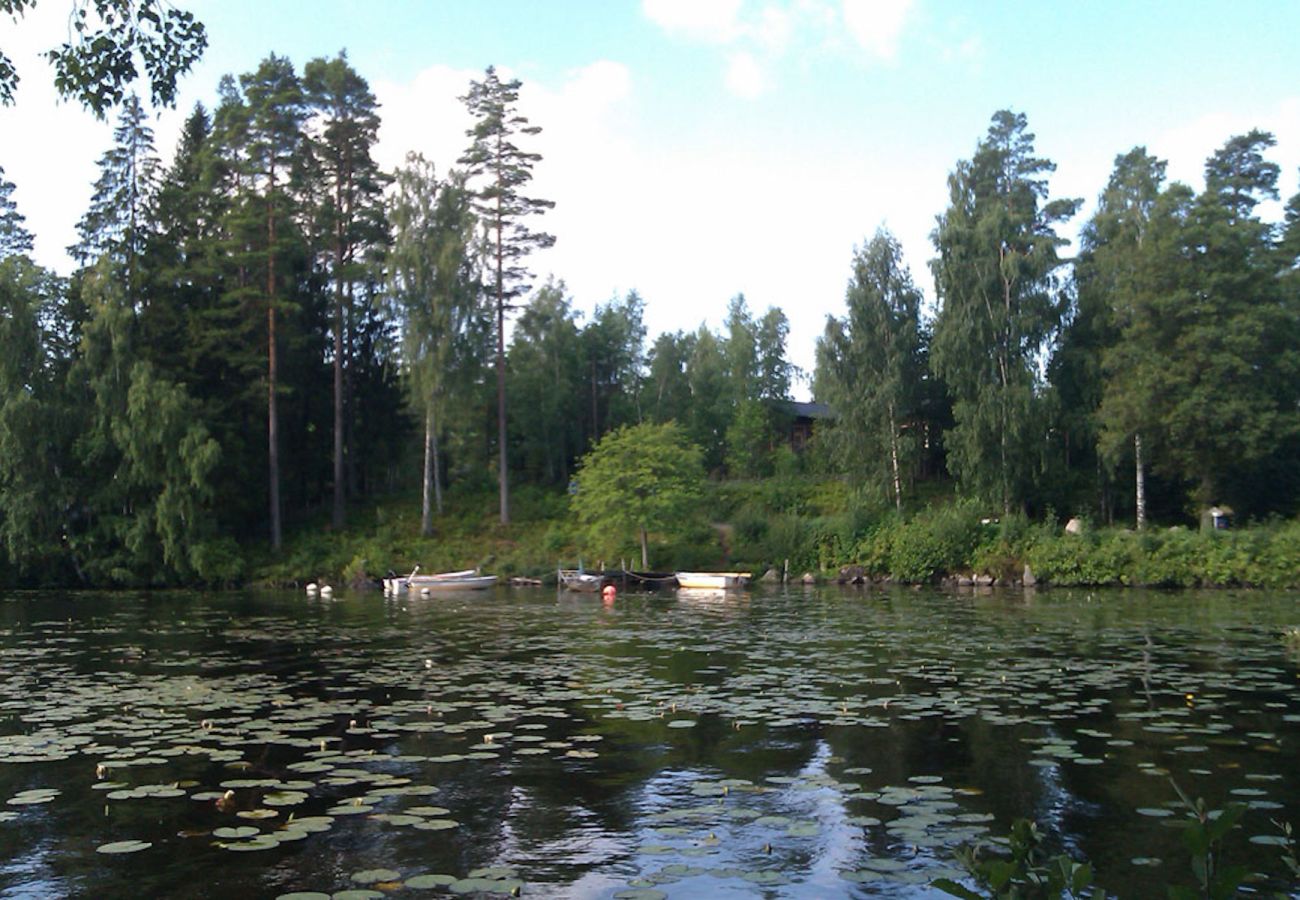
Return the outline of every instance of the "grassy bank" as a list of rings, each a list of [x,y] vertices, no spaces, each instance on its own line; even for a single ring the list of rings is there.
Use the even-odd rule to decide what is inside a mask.
[[[1066,534],[1058,521],[1034,522],[1020,516],[991,518],[986,507],[940,495],[915,512],[901,514],[855,497],[834,479],[788,478],[710,483],[697,520],[683,522],[673,534],[652,535],[650,567],[656,569],[737,568],[761,573],[772,567],[834,579],[845,567],[870,579],[914,583],[966,578],[1004,583],[1021,581],[1027,567],[1039,583],[1076,585],[1300,587],[1300,521],[1276,521],[1222,532],[1153,526],[1140,533],[1118,528],[1085,528],[1082,534]],[[565,493],[528,487],[514,493],[511,526],[499,525],[495,492],[452,493],[431,537],[420,537],[418,498],[393,497],[352,510],[349,527],[335,533],[319,523],[304,522],[290,537],[282,554],[249,559],[253,582],[287,586],[321,578],[337,584],[390,571],[434,571],[478,566],[503,576],[550,574],[560,562],[640,566],[635,537],[585,534],[570,517]]]

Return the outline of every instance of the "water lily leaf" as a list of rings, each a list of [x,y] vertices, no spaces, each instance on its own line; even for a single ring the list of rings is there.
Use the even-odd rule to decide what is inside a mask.
[[[494,894],[504,894],[508,895],[518,888],[522,890],[523,882],[515,880],[501,880],[477,877],[458,880],[447,886],[453,893],[471,893],[480,892]]]
[[[396,881],[401,877],[399,872],[393,869],[380,868],[359,871],[352,874],[349,879],[354,882],[364,884],[370,884]]]
[[[214,837],[225,839],[241,839],[253,836],[259,833],[259,829],[252,826],[239,826],[237,827],[220,827],[215,829],[211,832]]]
[[[421,890],[450,886],[459,880],[456,876],[441,874],[425,874],[406,878],[405,883],[406,888]]]
[[[96,852],[106,854],[126,854],[138,852],[148,849],[153,846],[152,842],[136,840],[123,840],[100,845],[96,848]]]
[[[420,830],[438,831],[454,829],[460,825],[458,821],[451,819],[428,819],[415,822],[411,827]]]

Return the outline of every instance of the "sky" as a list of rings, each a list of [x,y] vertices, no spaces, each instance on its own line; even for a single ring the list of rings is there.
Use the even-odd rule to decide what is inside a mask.
[[[1099,0],[1082,3],[920,0],[534,0],[172,0],[204,21],[210,41],[203,60],[183,79],[176,109],[156,112],[153,123],[161,156],[170,158],[183,119],[197,101],[212,108],[221,75],[249,73],[271,52],[297,64],[343,51],[380,100],[383,123],[374,156],[387,169],[419,150],[445,173],[468,144],[469,119],[459,98],[488,65],[523,82],[518,110],[544,130],[524,146],[541,154],[530,193],[557,203],[537,224],[558,237],[554,247],[529,257],[537,281],[563,279],[576,309],[589,316],[594,307],[635,289],[644,300],[650,339],[665,331],[721,328],[729,300],[742,292],[756,318],[775,305],[791,320],[788,357],[810,374],[827,315],[842,315],[852,253],[883,225],[899,238],[914,279],[934,308],[930,233],[947,202],[947,177],[959,160],[969,158],[999,108],[1026,113],[1038,155],[1056,162],[1051,196],[1084,198],[1086,205],[1063,234],[1073,237],[1094,206],[1117,156],[1140,144],[1169,163],[1169,177],[1201,188],[1203,160],[1232,136],[1257,127],[1274,133],[1282,199],[1297,193],[1300,164],[1300,3]],[[73,242],[113,126],[56,97],[50,69],[38,54],[64,41],[72,0],[41,0],[18,24],[0,15],[0,43],[22,77],[14,106],[0,109],[0,163],[36,241],[36,261],[66,274],[73,268],[63,249]]]

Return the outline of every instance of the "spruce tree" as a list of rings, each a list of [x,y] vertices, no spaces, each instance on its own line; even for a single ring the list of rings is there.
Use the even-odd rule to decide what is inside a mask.
[[[140,303],[141,261],[146,249],[152,224],[152,205],[161,173],[161,165],[154,146],[154,135],[139,99],[131,94],[122,106],[113,136],[113,146],[99,158],[99,179],[95,183],[89,208],[77,225],[80,241],[68,249],[70,254],[82,264],[87,265],[106,255],[121,268],[129,297],[133,303]]]
[[[30,253],[33,248],[32,236],[24,225],[25,217],[18,212],[16,204],[12,199],[12,194],[16,186],[4,177],[4,169],[0,166],[0,259],[12,255]]]
[[[477,183],[475,209],[491,236],[491,276],[496,305],[497,331],[497,388],[499,511],[502,524],[509,523],[508,459],[506,405],[505,317],[517,298],[528,291],[530,274],[522,262],[532,251],[553,246],[555,236],[529,228],[528,217],[545,213],[555,202],[526,196],[523,192],[532,177],[532,169],[542,156],[524,150],[515,142],[522,136],[534,136],[542,130],[516,111],[520,80],[500,81],[494,67],[489,66],[482,81],[472,81],[469,91],[462,99],[476,123],[467,133],[473,142],[460,160],[472,183]]]

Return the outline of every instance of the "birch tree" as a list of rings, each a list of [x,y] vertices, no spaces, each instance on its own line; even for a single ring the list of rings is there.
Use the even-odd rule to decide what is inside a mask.
[[[1009,511],[1029,497],[1041,448],[1041,398],[1043,356],[1059,325],[1061,312],[1057,271],[1062,262],[1057,251],[1066,242],[1054,228],[1075,214],[1080,201],[1071,199],[1048,200],[1047,176],[1056,168],[1052,162],[1034,155],[1034,135],[1028,132],[1026,116],[1003,110],[994,115],[989,130],[971,159],[960,161],[949,179],[949,204],[931,235],[939,257],[932,262],[940,306],[934,327],[932,363],[953,394],[955,425],[946,437],[950,466],[966,490]]]

